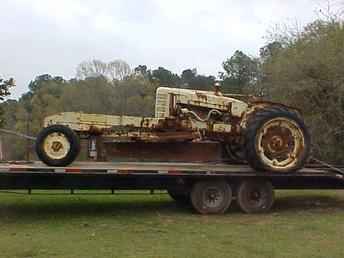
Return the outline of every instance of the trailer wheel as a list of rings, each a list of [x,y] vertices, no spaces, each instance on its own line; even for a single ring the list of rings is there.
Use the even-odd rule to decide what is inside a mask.
[[[172,189],[168,189],[167,191],[170,197],[179,204],[184,205],[189,205],[190,203],[190,194],[186,193],[188,192],[177,191]]]
[[[294,172],[303,167],[307,160],[310,152],[310,136],[308,131],[304,122],[297,112],[284,107],[276,106],[269,106],[255,111],[249,118],[246,125],[245,144],[246,158],[251,167],[257,170],[285,173]]]
[[[73,130],[65,126],[61,125],[52,125],[41,130],[37,137],[35,146],[36,152],[40,160],[49,166],[66,166],[73,162],[76,158],[80,151],[80,142],[78,137]]]
[[[194,184],[191,193],[191,202],[194,208],[198,213],[203,214],[221,214],[225,212],[229,207],[231,203],[232,199],[232,192],[231,188],[227,182],[223,181],[201,181]]]
[[[274,191],[271,183],[267,181],[263,180],[245,180],[239,185],[237,193],[237,202],[241,210],[247,213],[262,213],[266,212],[270,210],[273,204],[274,200]]]

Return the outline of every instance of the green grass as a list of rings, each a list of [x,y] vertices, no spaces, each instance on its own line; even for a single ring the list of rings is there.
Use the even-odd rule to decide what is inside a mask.
[[[219,216],[201,216],[193,213],[190,208],[179,207],[166,194],[148,195],[121,194],[115,195],[34,195],[0,194],[0,257],[117,257],[174,257],[178,258],[191,257],[199,258],[228,257],[257,257],[324,258],[344,257],[344,194],[339,191],[290,191],[277,193],[277,200],[271,213],[260,215],[244,215],[234,206],[227,214]]]

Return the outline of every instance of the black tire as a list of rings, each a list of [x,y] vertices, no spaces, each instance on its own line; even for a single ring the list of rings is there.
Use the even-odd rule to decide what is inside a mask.
[[[67,166],[73,162],[79,154],[80,150],[80,142],[79,138],[73,130],[68,127],[61,125],[52,125],[41,130],[36,139],[35,148],[37,155],[42,162],[49,166],[56,166],[58,167]],[[53,133],[62,134],[68,141],[70,145],[69,151],[63,157],[59,158],[54,158],[50,156],[46,152],[44,148],[44,143],[47,137]]]
[[[259,171],[279,172],[286,173],[294,172],[302,168],[309,158],[311,143],[310,135],[303,120],[297,112],[281,106],[270,106],[258,110],[251,115],[247,121],[245,135],[245,154],[247,161],[252,168]],[[301,147],[297,154],[292,156],[296,156],[292,162],[292,163],[287,166],[276,166],[268,162],[265,162],[259,153],[258,146],[258,134],[266,124],[279,119],[283,119],[296,126],[299,133],[303,140],[303,147]],[[290,149],[289,143],[282,142],[283,145]]]
[[[270,182],[263,180],[246,180],[241,183],[238,188],[237,195],[237,202],[241,210],[247,213],[262,213],[266,212],[270,210],[274,202],[274,192],[272,184]]]
[[[230,144],[232,143],[228,143],[223,145],[224,157],[227,159],[225,160],[229,162],[232,164],[238,164],[242,165],[243,164],[247,164],[245,155],[245,151],[243,147],[244,146],[234,145]]]
[[[195,183],[192,189],[191,194],[191,202],[194,208],[198,213],[203,214],[222,214],[226,212],[230,205],[232,200],[232,192],[231,188],[227,182],[223,181],[202,181]]]
[[[182,205],[189,205],[191,202],[190,198],[190,194],[186,192],[178,191],[172,189],[168,189],[167,191],[170,197],[179,204]]]

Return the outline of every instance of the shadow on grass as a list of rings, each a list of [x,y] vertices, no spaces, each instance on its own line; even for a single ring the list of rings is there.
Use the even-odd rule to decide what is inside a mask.
[[[108,197],[97,196],[95,197],[84,196],[62,197],[57,198],[50,196],[48,199],[44,196],[34,196],[19,198],[16,196],[6,196],[0,207],[0,215],[2,218],[10,221],[19,219],[26,221],[46,220],[55,219],[63,219],[95,217],[124,217],[129,220],[139,217],[153,217],[159,215],[190,215],[195,214],[190,205],[182,205],[178,204],[165,195],[157,196],[140,196],[120,195],[122,196]],[[296,195],[277,196],[272,212],[285,213],[292,211],[306,211],[323,212],[344,211],[344,200],[340,196],[330,195]],[[242,213],[234,200],[228,215]]]
[[[123,196],[116,198],[105,198],[97,197],[95,198],[86,196],[67,198],[69,197],[51,198],[46,199],[41,197],[37,199],[32,195],[29,200],[16,201],[16,196],[6,200],[6,202],[0,205],[0,216],[9,220],[21,219],[22,220],[42,220],[70,218],[91,217],[105,217],[122,216],[129,219],[141,216],[144,217],[151,217],[160,214],[192,214],[191,207],[179,205],[168,198],[159,198],[143,196],[135,197],[127,196]]]
[[[334,211],[344,211],[344,198],[338,195],[334,195],[333,193],[329,195],[325,194],[303,193],[297,193],[293,194],[283,195],[281,196],[277,195],[274,203],[270,213],[277,212],[281,214],[285,213],[286,214],[297,211],[301,212],[304,211],[311,211],[325,213],[327,212],[330,213]],[[234,200],[228,212],[230,214],[238,214],[243,213],[237,203]]]
[[[316,195],[292,195],[290,196],[284,196],[276,198],[273,208],[274,211],[281,212],[293,211],[297,210],[299,211],[308,210],[321,211],[336,210],[340,210],[344,211],[344,200],[338,196]]]

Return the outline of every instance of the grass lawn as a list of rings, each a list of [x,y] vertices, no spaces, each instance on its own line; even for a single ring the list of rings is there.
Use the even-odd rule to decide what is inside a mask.
[[[4,193],[0,194],[0,257],[106,257],[149,257],[153,258],[164,257],[184,258],[189,257],[199,258],[230,257],[268,258],[269,257],[311,258],[322,257],[327,258],[344,257],[344,192],[336,191],[290,191],[277,193],[277,200],[271,213],[260,215],[245,215],[234,206],[227,214],[220,216],[201,216],[193,213],[190,208],[179,207],[165,194],[150,195],[132,194],[102,195],[21,195]]]

